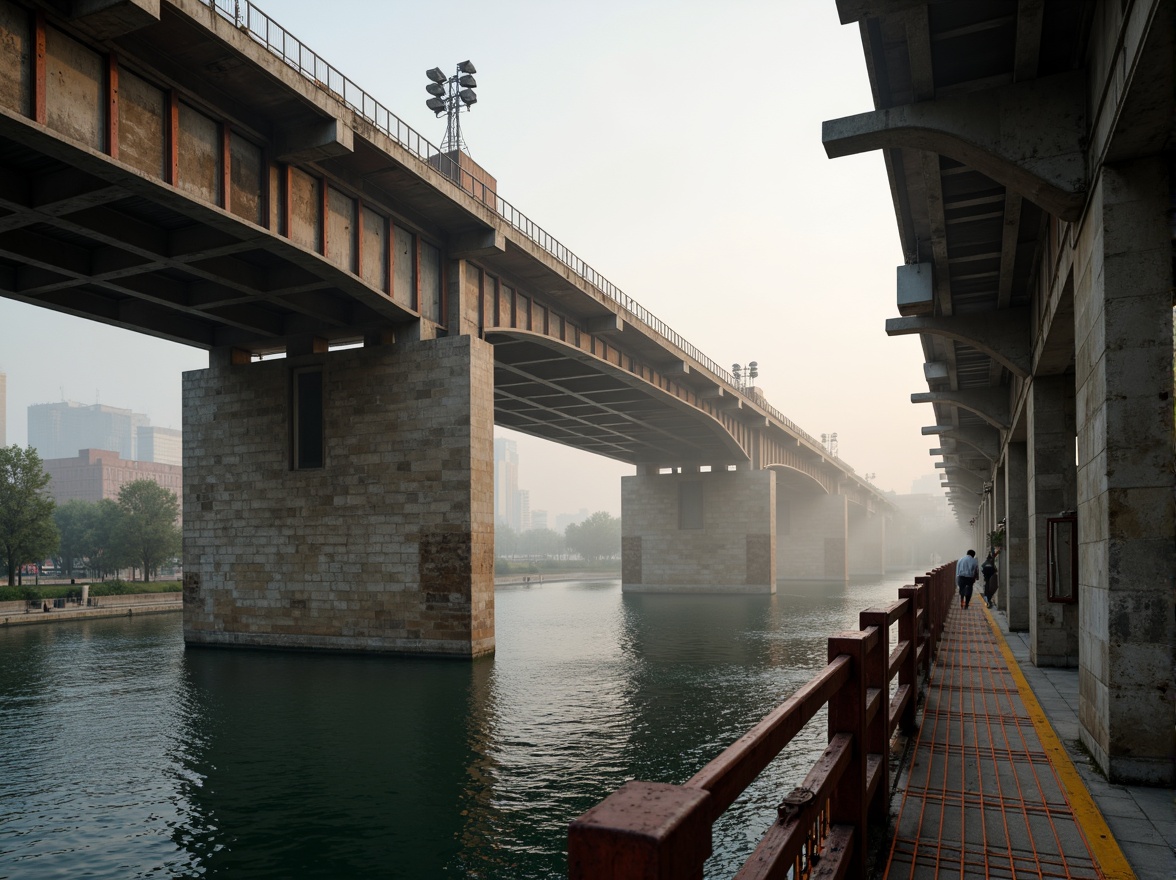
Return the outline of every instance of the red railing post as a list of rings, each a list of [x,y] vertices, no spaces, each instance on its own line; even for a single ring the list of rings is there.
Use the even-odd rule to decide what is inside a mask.
[[[942,627],[942,619],[945,611],[940,600],[937,577],[933,574],[918,576],[914,578],[916,585],[923,588],[923,607],[925,614],[925,625],[929,638],[927,648],[927,672],[930,673],[930,667],[936,652]]]
[[[917,705],[919,690],[919,679],[918,658],[919,636],[917,625],[917,615],[919,603],[919,588],[914,586],[904,586],[899,588],[899,597],[907,601],[906,609],[898,621],[899,629],[899,641],[905,641],[910,647],[899,671],[899,686],[907,686],[910,695],[899,722],[901,729],[908,735],[916,730]]]
[[[699,789],[661,783],[630,781],[572,822],[568,834],[569,880],[702,880],[704,862],[712,852],[712,844],[707,791]]]
[[[828,656],[830,661],[847,654],[851,660],[849,678],[830,700],[828,708],[828,732],[830,740],[837,734],[848,734],[853,738],[849,762],[832,795],[830,809],[830,824],[852,827],[851,851],[848,858],[846,876],[856,878],[864,877],[866,829],[867,825],[866,702],[867,687],[866,660],[869,641],[878,637],[871,632],[843,632],[828,638]]]
[[[890,695],[890,650],[889,643],[890,621],[887,610],[869,609],[859,614],[859,626],[863,632],[876,627],[879,638],[867,652],[865,667],[867,698],[872,691],[877,693],[877,703],[872,715],[867,712],[865,750],[868,756],[867,766],[876,765],[877,769],[873,771],[874,777],[868,780],[869,787],[868,808],[870,821],[885,826],[888,815],[889,764],[888,760],[890,735],[889,715]]]

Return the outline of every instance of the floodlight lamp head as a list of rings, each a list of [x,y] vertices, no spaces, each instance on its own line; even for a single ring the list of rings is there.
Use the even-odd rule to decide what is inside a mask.
[[[477,70],[473,63],[469,59],[458,64],[457,68],[460,73],[469,74],[476,74]]]
[[[445,96],[446,92],[444,85],[434,82],[430,82],[425,88],[428,93],[436,97],[441,98]]]
[[[446,112],[446,105],[445,101],[436,97],[427,99],[426,106],[436,114],[440,114]]]
[[[468,88],[476,88],[477,84],[475,77],[466,73],[458,78],[458,83],[461,87]]]
[[[441,69],[436,67],[426,71],[426,76],[435,83],[445,83],[447,78]]]
[[[462,89],[458,94],[458,96],[463,103],[468,107],[477,102],[477,96],[471,89]]]
[[[758,362],[752,360],[748,365],[749,372],[749,376],[754,379],[758,376]]]

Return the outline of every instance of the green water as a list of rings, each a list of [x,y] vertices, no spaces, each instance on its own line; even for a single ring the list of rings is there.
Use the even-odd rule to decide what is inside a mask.
[[[782,583],[776,596],[622,596],[618,582],[568,582],[500,588],[496,591],[497,654],[477,662],[184,649],[179,614],[0,629],[0,878],[268,877],[543,878],[566,875],[566,824],[630,778],[682,783],[824,665],[828,634],[856,626],[858,610],[893,601],[908,575],[849,586]],[[716,825],[708,876],[729,876],[754,847],[782,795],[801,779],[825,744],[820,717]]]

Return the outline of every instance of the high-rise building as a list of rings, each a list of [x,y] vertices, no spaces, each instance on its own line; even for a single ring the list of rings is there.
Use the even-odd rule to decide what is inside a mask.
[[[548,529],[548,514],[546,510],[537,510],[531,511],[531,529],[536,530],[544,530]]]
[[[6,374],[0,371],[0,447],[7,446],[6,431]]]
[[[518,490],[517,495],[519,531],[529,531],[532,527],[529,497],[529,490]]]
[[[494,477],[494,513],[496,522],[505,523],[508,527],[517,531],[521,530],[522,524],[518,485],[518,454],[516,441],[497,437],[495,442]]]
[[[135,459],[136,427],[147,422],[147,418],[130,410],[98,404],[86,405],[71,401],[28,406],[28,444],[37,450],[42,459],[73,458],[83,449],[99,449],[117,452],[124,459]]]
[[[178,466],[182,465],[182,432],[177,429],[140,425],[137,429],[137,460]]]

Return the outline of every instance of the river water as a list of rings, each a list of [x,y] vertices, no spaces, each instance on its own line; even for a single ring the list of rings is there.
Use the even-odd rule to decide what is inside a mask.
[[[491,659],[464,661],[183,649],[180,614],[0,629],[0,878],[149,877],[313,878],[392,877],[548,878],[566,876],[566,824],[630,778],[682,783],[825,665],[827,635],[856,627],[859,610],[893,601],[911,574],[848,585],[782,583],[776,596],[675,596],[622,594],[618,581],[578,581],[499,587],[496,592],[497,654]],[[802,779],[826,741],[821,715],[716,825],[708,876],[730,876],[775,816],[774,803]]]

